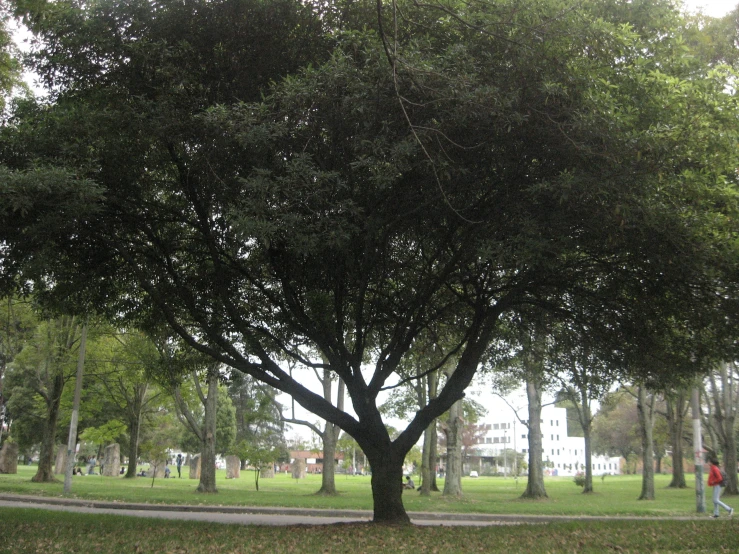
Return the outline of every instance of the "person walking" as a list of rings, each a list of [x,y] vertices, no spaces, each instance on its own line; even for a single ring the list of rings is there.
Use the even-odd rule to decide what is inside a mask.
[[[724,486],[724,479],[719,466],[719,462],[717,456],[713,456],[709,458],[710,468],[708,482],[708,486],[713,488],[713,499],[714,509],[713,518],[718,518],[720,506],[728,512],[730,517],[733,515],[734,510],[729,506],[720,500],[722,486]]]
[[[181,478],[181,469],[183,461],[182,453],[178,453],[177,457],[176,458],[176,466],[178,474],[178,478]]]

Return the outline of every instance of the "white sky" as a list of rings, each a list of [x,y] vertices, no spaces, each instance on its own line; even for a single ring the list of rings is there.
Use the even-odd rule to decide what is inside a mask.
[[[714,17],[720,17],[725,15],[733,9],[739,0],[683,0],[683,3],[686,8],[691,11],[696,11],[700,9],[707,15]]]

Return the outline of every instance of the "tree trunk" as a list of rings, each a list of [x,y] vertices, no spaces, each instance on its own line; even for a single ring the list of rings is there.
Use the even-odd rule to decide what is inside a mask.
[[[453,496],[458,497],[462,495],[461,479],[462,471],[462,429],[463,425],[462,410],[462,399],[454,403],[449,411],[449,417],[445,428],[445,432],[447,441],[447,457],[445,481],[443,496]]]
[[[60,368],[55,368],[56,372],[53,378],[52,385],[47,402],[47,410],[46,419],[44,423],[43,436],[40,449],[39,460],[37,472],[31,480],[34,482],[56,482],[53,469],[57,426],[61,396],[64,386],[64,376]]]
[[[672,449],[672,478],[668,488],[687,488],[684,470],[684,455],[683,440],[685,413],[687,402],[685,390],[680,390],[675,394],[666,395],[666,411]]]
[[[391,448],[378,450],[376,454],[367,454],[372,470],[371,486],[373,495],[374,509],[373,522],[391,524],[410,524],[410,519],[405,510],[402,499],[403,489],[403,457],[394,455]]]
[[[432,433],[430,450],[429,455],[431,467],[431,473],[430,490],[434,492],[440,492],[437,481],[437,462],[439,457],[438,454],[438,440],[437,425],[435,421]]]
[[[585,475],[585,484],[583,488],[583,493],[592,493],[593,491],[592,453],[591,424],[583,427],[584,439],[585,461],[586,468]]]
[[[592,418],[590,406],[590,400],[588,396],[588,391],[586,386],[580,386],[580,408],[578,411],[580,418],[580,423],[583,429],[584,441],[585,467],[585,483],[583,489],[583,493],[593,493],[593,475],[592,452],[592,441],[591,437],[592,425]]]
[[[438,439],[437,426],[437,420],[434,420],[430,431],[431,436],[430,441],[429,455],[430,481],[429,490],[435,492],[440,492],[437,482]],[[438,389],[439,373],[436,370],[428,375],[428,397],[430,401],[437,397]]]
[[[322,436],[323,452],[322,484],[320,489],[315,493],[318,495],[335,496],[337,493],[335,483],[335,458],[337,437],[336,436],[340,430],[336,425],[327,422]]]
[[[421,496],[430,496],[431,488],[431,474],[435,472],[433,466],[433,462],[431,458],[431,448],[432,434],[436,434],[436,422],[434,421],[424,432],[422,452],[421,479],[421,483],[420,492]]]
[[[655,500],[654,477],[654,461],[653,430],[654,416],[653,411],[654,397],[648,398],[645,386],[638,386],[638,399],[637,404],[642,442],[643,471],[642,488],[639,500]]]
[[[526,489],[522,495],[522,498],[536,499],[548,497],[545,489],[543,477],[542,443],[541,420],[541,394],[533,379],[526,382],[526,388],[528,400],[528,409],[529,419],[528,423],[529,439],[529,459],[528,480]]]
[[[143,402],[148,385],[144,385],[143,395],[137,385],[134,390],[134,398],[128,413],[129,441],[129,464],[124,478],[135,478],[138,458],[138,450],[140,435],[142,408]]]
[[[733,369],[729,363],[721,363],[719,367],[720,385],[720,392],[716,390],[716,383],[712,381],[716,406],[714,411],[716,419],[717,429],[724,457],[724,466],[727,477],[725,485],[725,493],[734,495],[739,493],[737,486],[737,462],[735,425],[736,419],[736,406],[734,389]]]
[[[323,448],[322,486],[316,494],[320,495],[333,496],[337,495],[335,483],[335,458],[336,446],[341,429],[336,425],[327,421],[321,436]],[[332,383],[330,370],[326,369],[321,381],[323,386],[324,398],[331,402],[332,399]],[[336,405],[339,410],[344,410],[344,401],[345,385],[343,381],[339,380],[337,394],[337,400]]]
[[[207,373],[208,389],[207,397],[205,403],[201,460],[201,469],[199,485],[196,490],[201,493],[217,493],[215,460],[216,454],[216,418],[218,387],[218,375],[217,368],[210,368]]]

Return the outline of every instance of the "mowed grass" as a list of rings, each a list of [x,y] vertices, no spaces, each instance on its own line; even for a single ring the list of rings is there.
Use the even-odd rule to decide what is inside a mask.
[[[515,479],[498,477],[463,478],[464,497],[457,499],[443,497],[439,492],[423,498],[415,491],[405,491],[403,497],[407,511],[504,514],[547,515],[592,515],[691,516],[696,514],[693,476],[688,476],[688,489],[668,489],[669,475],[656,475],[656,501],[639,501],[641,475],[595,478],[595,493],[584,496],[569,476],[545,478],[545,483],[549,498],[535,501],[519,499],[526,486],[526,478]],[[272,479],[260,479],[260,490],[256,492],[252,472],[242,472],[240,479],[226,480],[224,471],[219,471],[217,477],[218,494],[206,495],[194,492],[198,481],[187,479],[156,479],[153,488],[151,478],[124,479],[95,476],[78,476],[73,479],[72,496],[77,498],[140,503],[167,504],[250,506],[368,510],[372,509],[370,477],[337,475],[335,481],[340,494],[334,498],[314,495],[320,486],[320,476],[309,475],[306,479],[296,480],[284,474]],[[63,493],[63,482],[48,484],[30,483],[36,467],[21,466],[17,475],[0,475],[0,492],[60,497]],[[727,497],[726,502],[739,508],[739,498]],[[706,507],[711,508],[709,490]]]
[[[581,521],[533,525],[514,525],[483,527],[387,527],[368,524],[275,527],[230,525],[198,522],[167,521],[119,516],[54,512],[42,510],[0,508],[3,535],[0,544],[0,553],[128,553],[297,553],[304,554],[398,552],[428,553],[493,552],[518,553],[570,552],[587,553],[619,552],[624,553],[665,552],[735,552],[738,544],[739,521],[728,520],[656,521]]]

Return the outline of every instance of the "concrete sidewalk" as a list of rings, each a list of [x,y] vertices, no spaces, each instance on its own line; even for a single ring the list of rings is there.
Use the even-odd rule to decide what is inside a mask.
[[[241,506],[213,506],[134,503],[25,495],[19,495],[0,493],[0,506],[71,511],[82,513],[103,513],[143,517],[155,517],[169,519],[211,521],[225,523],[266,525],[327,524],[343,522],[372,521],[372,511]],[[579,516],[492,514],[480,514],[408,512],[412,522],[419,525],[484,526],[488,525],[539,524],[557,521],[650,520],[686,520],[705,519],[705,515],[674,517],[636,516]]]

